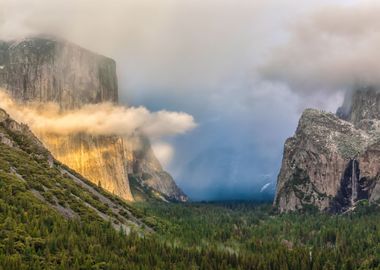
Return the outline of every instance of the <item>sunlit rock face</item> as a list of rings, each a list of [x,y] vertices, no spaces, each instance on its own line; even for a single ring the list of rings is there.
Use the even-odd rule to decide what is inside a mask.
[[[277,189],[274,205],[282,212],[298,210],[313,207],[322,210],[337,212],[345,211],[354,207],[358,201],[365,199],[376,203],[380,198],[380,100],[378,92],[373,88],[365,88],[352,92],[346,99],[344,106],[338,110],[337,115],[312,109],[305,110],[300,120],[295,135],[286,141],[282,165],[278,178]]]
[[[56,102],[63,111],[79,108],[84,105],[105,102],[118,103],[118,91],[115,61],[109,58],[94,53],[66,41],[43,37],[34,37],[12,42],[0,42],[0,87],[7,89],[13,98],[24,103],[33,102]],[[127,200],[134,200],[131,190],[128,176],[133,176],[140,188],[148,187],[158,194],[157,198],[179,201],[184,201],[188,199],[177,186],[168,173],[164,172],[160,164],[154,155],[148,140],[140,136],[134,136],[134,138],[124,138],[117,136],[92,136],[87,134],[57,135],[45,133],[36,134],[57,159],[83,175],[95,183],[100,185],[109,191]]]
[[[84,134],[79,134],[66,136],[62,136],[49,134],[38,134],[43,142],[58,160],[67,165],[94,182],[111,192],[125,199],[129,200],[133,199],[128,185],[127,170],[126,166],[128,162],[126,156],[122,138],[115,136],[91,136]]]

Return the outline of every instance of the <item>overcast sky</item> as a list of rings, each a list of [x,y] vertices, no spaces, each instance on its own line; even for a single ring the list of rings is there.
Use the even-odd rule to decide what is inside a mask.
[[[166,137],[165,141],[155,145],[157,152],[164,153],[161,158],[166,168],[172,173],[180,187],[195,200],[224,199],[258,199],[272,197],[281,160],[284,140],[293,134],[302,110],[307,107],[314,107],[334,112],[342,101],[344,92],[359,84],[379,84],[380,61],[376,58],[380,40],[379,1],[307,0],[303,1],[283,0],[113,0],[102,1],[98,0],[0,0],[0,37],[4,39],[20,38],[26,35],[44,33],[58,35],[89,49],[111,57],[117,60],[121,102],[130,105],[142,105],[153,111],[162,110],[180,111],[192,115],[197,123],[197,127],[188,133],[173,137]]]

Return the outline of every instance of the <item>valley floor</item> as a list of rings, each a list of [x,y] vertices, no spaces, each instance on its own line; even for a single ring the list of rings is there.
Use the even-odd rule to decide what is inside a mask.
[[[90,217],[81,221],[66,219],[50,210],[44,205],[16,188],[4,188],[8,180],[1,180],[2,186],[0,196],[0,269],[237,269],[380,269],[380,212],[377,208],[363,204],[353,213],[337,216],[314,213],[303,213],[278,215],[273,212],[271,205],[239,202],[174,204],[160,203],[135,203],[130,206],[154,232],[141,237],[136,231],[127,235],[122,231],[115,231],[111,223],[99,220],[93,222]]]
[[[237,265],[228,265],[225,269],[235,268],[242,269],[380,269],[380,209],[375,206],[369,206],[365,200],[357,208],[355,212],[342,215],[332,215],[313,212],[286,214],[279,215],[274,213],[271,204],[258,204],[245,202],[197,203],[184,205],[174,204],[141,204],[136,206],[148,216],[156,220],[157,239],[174,248],[183,248],[212,251],[216,253],[236,255]],[[201,269],[221,269],[221,265],[215,266]]]

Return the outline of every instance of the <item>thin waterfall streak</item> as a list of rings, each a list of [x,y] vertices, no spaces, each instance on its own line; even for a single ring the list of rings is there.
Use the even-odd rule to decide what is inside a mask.
[[[357,190],[356,183],[357,185],[356,176],[355,163],[355,159],[353,159],[352,162],[352,178],[351,176],[352,182],[351,184],[352,188],[352,194],[351,199],[352,205],[353,205],[357,197]]]

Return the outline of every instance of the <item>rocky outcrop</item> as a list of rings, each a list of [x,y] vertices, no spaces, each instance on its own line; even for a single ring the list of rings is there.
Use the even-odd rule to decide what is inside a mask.
[[[32,155],[35,159],[40,160],[44,160],[53,161],[53,157],[50,152],[46,149],[41,141],[32,133],[27,125],[21,124],[12,119],[7,113],[7,112],[0,108],[0,142],[4,144],[13,148],[22,149]]]
[[[166,201],[171,201],[184,202],[188,200],[188,198],[175,183],[171,175],[165,171],[163,169],[160,163],[154,154],[148,139],[142,136],[131,138],[128,141],[129,146],[127,145],[126,149],[134,149],[134,151],[127,151],[126,155],[130,157],[130,166],[128,168],[128,172],[137,182],[138,187],[143,189],[148,188],[154,191],[152,195],[158,199]],[[139,148],[135,148],[134,145],[139,145]]]
[[[355,206],[358,201],[365,199],[375,203],[380,197],[380,183],[379,179],[380,169],[380,96],[374,88],[365,88],[351,93],[346,99],[344,106],[339,109],[336,115],[312,109],[305,110],[300,120],[295,135],[287,140],[285,144],[282,166],[278,178],[277,189],[274,204],[281,212],[291,211],[314,207],[323,210],[338,212],[344,211]]]
[[[25,103],[32,102],[44,103],[49,102],[58,103],[62,111],[80,108],[82,105],[104,102],[118,103],[118,90],[115,61],[109,58],[94,53],[66,41],[48,37],[33,37],[18,41],[6,42],[0,42],[0,87],[5,88],[17,101]],[[124,138],[117,136],[92,136],[88,134],[56,135],[44,133],[36,134],[56,158],[80,173],[93,182],[100,185],[109,191],[127,200],[134,200],[128,177],[133,175],[140,185],[148,186],[159,194],[158,198],[179,201],[184,201],[188,199],[176,185],[172,178],[164,171],[153,153],[148,140],[139,135],[134,138]],[[136,148],[136,140],[145,141]]]

